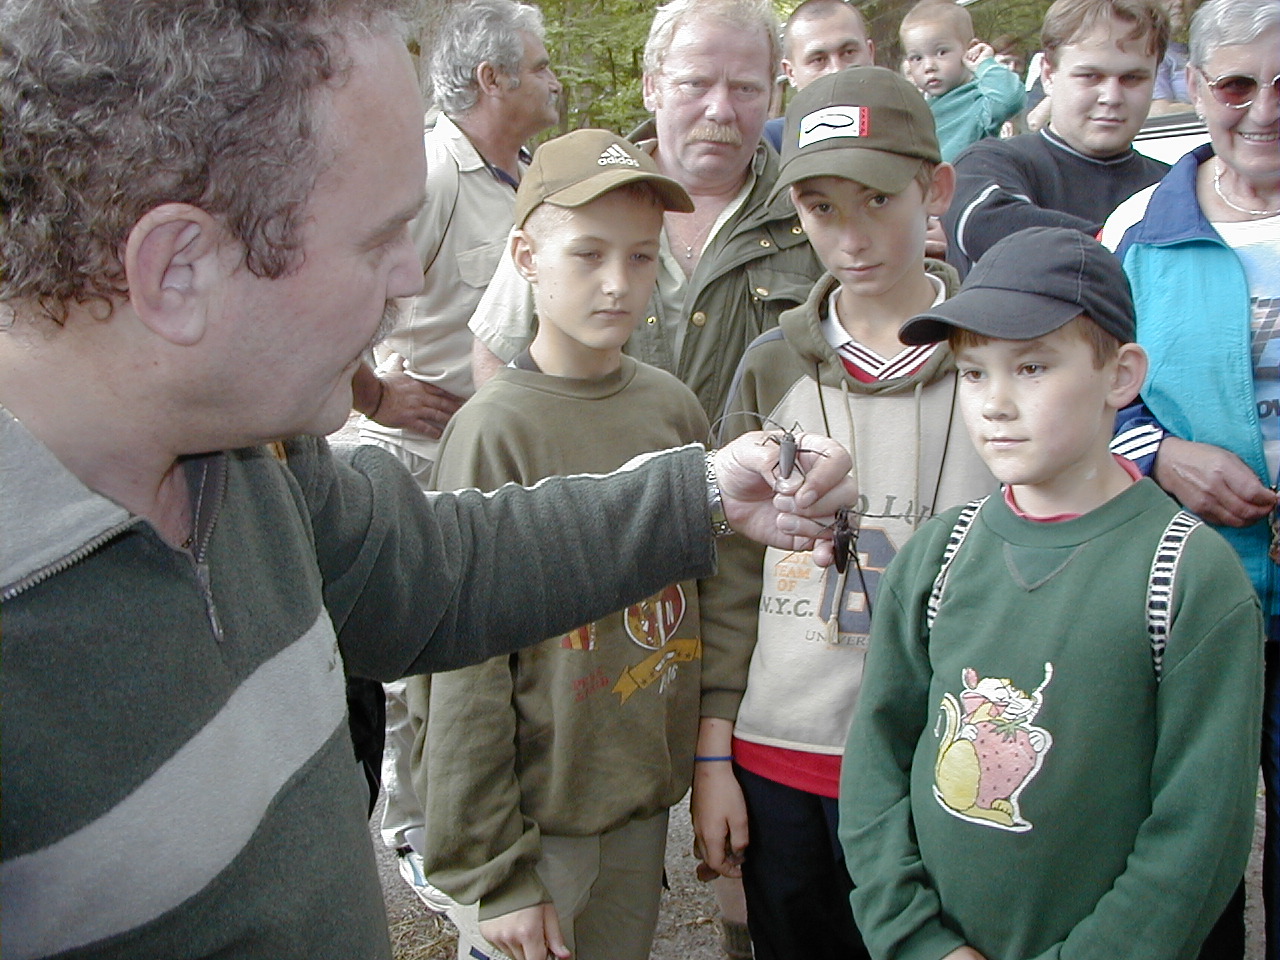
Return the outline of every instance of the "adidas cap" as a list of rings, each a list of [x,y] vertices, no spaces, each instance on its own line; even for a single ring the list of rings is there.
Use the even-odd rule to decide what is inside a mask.
[[[920,92],[900,74],[882,67],[855,66],[822,76],[797,93],[786,109],[779,176],[771,193],[770,202],[790,185],[810,177],[831,176],[852,180],[888,194],[898,194],[907,187],[925,161],[942,161],[933,115]]]
[[[596,129],[581,129],[546,142],[537,149],[517,189],[514,227],[522,227],[533,209],[543,202],[564,207],[581,206],[612,190],[629,183],[643,181],[652,182],[666,209],[689,213],[694,209],[692,201],[682,186],[674,180],[660,174],[653,159],[636,145],[608,131]]]

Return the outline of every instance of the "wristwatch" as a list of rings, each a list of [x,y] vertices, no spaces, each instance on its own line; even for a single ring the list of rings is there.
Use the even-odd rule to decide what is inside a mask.
[[[705,458],[707,496],[713,534],[718,538],[730,535],[733,531],[726,518],[722,495],[716,475],[714,461],[715,451],[707,451]]]

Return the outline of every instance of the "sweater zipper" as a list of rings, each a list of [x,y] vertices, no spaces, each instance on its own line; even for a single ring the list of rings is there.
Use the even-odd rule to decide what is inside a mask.
[[[198,499],[197,515],[194,519],[197,532],[196,542],[188,554],[194,566],[196,577],[204,602],[207,620],[215,640],[220,645],[224,639],[224,632],[213,595],[211,569],[208,562],[208,549],[214,527],[221,509],[225,487],[225,464],[220,462],[213,463],[212,490],[204,490],[204,485],[210,482],[210,463],[206,461],[201,483],[202,491]],[[205,510],[198,509],[207,492],[210,506]]]
[[[139,517],[134,516],[96,536],[71,553],[39,570],[13,583],[0,594],[0,601],[7,602],[52,577],[65,571],[88,556],[113,538],[140,521]]]
[[[225,470],[215,468],[211,504],[207,512],[207,522],[197,515],[198,535],[194,550],[186,551],[195,569],[196,578],[205,606],[206,616],[215,640],[220,643],[224,640],[224,632],[212,593],[211,571],[207,557],[208,547],[212,532],[221,508],[225,484]],[[126,520],[96,536],[63,558],[15,582],[0,593],[0,602],[9,602],[24,592],[52,577],[63,572],[87,557],[116,536],[141,521],[141,517],[131,516]]]

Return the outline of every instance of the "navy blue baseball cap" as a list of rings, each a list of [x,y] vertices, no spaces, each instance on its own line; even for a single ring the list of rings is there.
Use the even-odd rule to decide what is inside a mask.
[[[1088,235],[1065,227],[1032,227],[1010,234],[996,243],[978,260],[955,296],[908,320],[899,330],[899,339],[910,346],[946,340],[953,326],[987,337],[1004,340],[1030,340],[1047,335],[1082,314],[1123,343],[1133,342],[1136,337],[1135,312],[1129,283],[1118,258]]]

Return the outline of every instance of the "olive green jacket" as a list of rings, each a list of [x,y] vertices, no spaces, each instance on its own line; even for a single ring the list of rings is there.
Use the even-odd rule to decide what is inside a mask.
[[[810,245],[788,195],[782,194],[771,205],[766,202],[779,173],[779,158],[773,150],[762,142],[755,157],[755,184],[739,211],[709,242],[690,281],[683,312],[689,323],[678,363],[661,321],[643,323],[629,339],[627,353],[672,373],[693,390],[713,423],[721,415],[736,368],[748,345],[761,333],[776,326],[781,312],[804,303],[811,289],[825,271]],[[657,136],[652,120],[628,135],[637,142]],[[662,308],[655,297],[649,306],[656,312]]]

